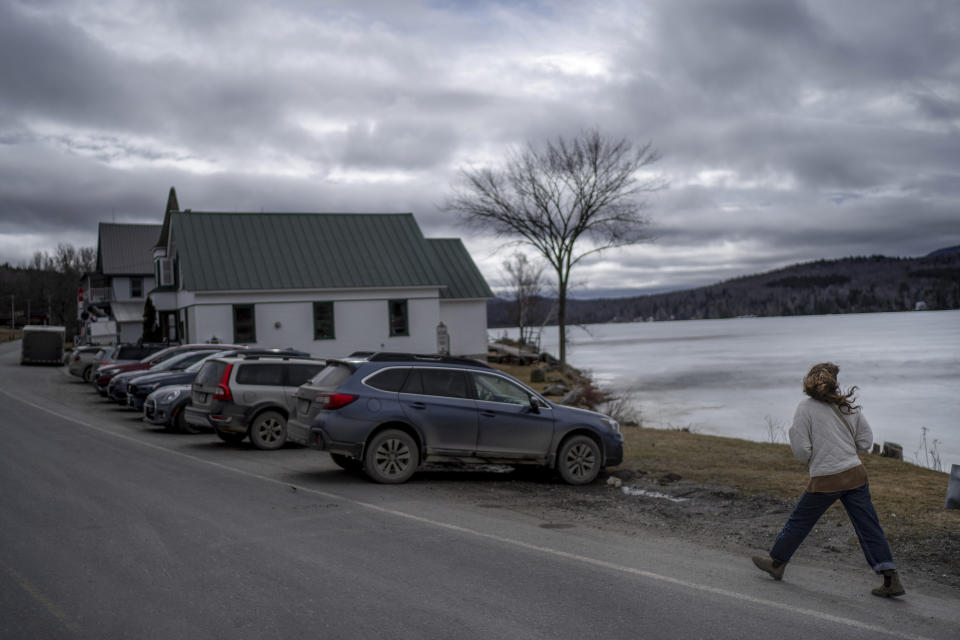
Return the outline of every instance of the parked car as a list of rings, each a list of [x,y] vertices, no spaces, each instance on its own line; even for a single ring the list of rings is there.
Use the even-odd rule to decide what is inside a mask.
[[[287,422],[287,436],[291,441],[329,452],[336,463],[346,469],[362,469],[374,482],[395,483],[407,481],[425,461],[455,461],[469,463],[530,464],[554,468],[565,482],[577,485],[591,483],[602,469],[622,462],[623,440],[617,421],[602,414],[553,403],[511,376],[478,361],[456,358],[380,352],[365,358],[329,359],[327,367],[297,391],[296,410]]]
[[[113,366],[136,363],[148,358],[161,351],[170,347],[170,345],[157,343],[135,344],[123,343],[104,347],[103,351],[99,356],[99,361],[92,372],[90,382],[98,389],[96,381]]]
[[[140,344],[121,343],[117,344],[103,346],[103,352],[101,355],[101,365],[120,364],[139,361],[159,351],[169,347],[169,344],[157,343],[144,343]]]
[[[109,398],[122,405],[129,407],[128,388],[130,383],[144,377],[166,372],[182,372],[192,365],[218,352],[209,350],[198,350],[177,353],[145,370],[136,370],[119,373],[112,378],[107,387]],[[135,407],[139,411],[142,407]]]
[[[101,361],[101,357],[105,350],[104,345],[81,345],[74,348],[67,357],[67,369],[70,374],[80,377],[87,382],[91,381],[94,369]]]
[[[155,391],[164,387],[175,385],[191,384],[207,359],[214,357],[232,357],[240,354],[264,356],[268,355],[283,356],[311,357],[308,353],[287,348],[288,349],[240,349],[232,351],[214,352],[208,354],[202,359],[181,370],[177,369],[158,371],[152,369],[130,381],[127,386],[127,406],[139,411],[144,410],[147,397]],[[184,432],[188,431],[185,419],[177,429]],[[167,425],[166,421],[153,423]],[[171,414],[166,418],[174,418],[178,417]],[[189,401],[189,393],[184,400]]]
[[[187,344],[183,345],[169,346],[139,360],[132,362],[111,364],[98,368],[94,381],[95,388],[101,395],[106,396],[107,392],[106,388],[113,376],[122,372],[148,369],[165,360],[179,353],[187,351],[206,350],[222,351],[243,348],[242,345],[214,344]]]
[[[160,425],[171,431],[178,431],[182,433],[198,433],[204,430],[210,431],[211,427],[204,428],[188,424],[185,419],[185,414],[184,410],[190,401],[191,384],[179,384],[170,386],[164,386],[148,394],[143,404],[144,420],[152,424]]]
[[[192,385],[191,404],[185,408],[185,421],[196,426],[211,425],[222,440],[232,443],[239,442],[248,437],[256,448],[264,450],[278,449],[286,443],[286,421],[293,409],[294,397],[299,386],[317,374],[325,365],[325,361],[291,356],[241,355],[227,358],[211,358],[205,362]]]

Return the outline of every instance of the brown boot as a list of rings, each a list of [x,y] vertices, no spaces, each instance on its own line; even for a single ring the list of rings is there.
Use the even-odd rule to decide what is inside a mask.
[[[778,581],[782,580],[786,564],[778,562],[769,557],[759,556],[753,556],[752,559],[753,563],[760,569],[764,571]]]
[[[890,570],[889,572],[885,572],[883,576],[884,582],[882,586],[872,589],[871,592],[874,596],[891,598],[904,595],[905,591],[900,581],[896,570]]]

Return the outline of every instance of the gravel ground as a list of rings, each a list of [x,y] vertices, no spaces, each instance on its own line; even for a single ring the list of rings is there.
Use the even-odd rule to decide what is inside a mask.
[[[652,534],[677,537],[734,553],[741,553],[747,563],[750,555],[761,553],[768,549],[793,508],[793,501],[758,495],[748,495],[729,487],[705,486],[682,479],[679,475],[653,476],[640,472],[616,470],[586,487],[569,487],[545,472],[505,467],[460,470],[447,467],[430,467],[417,476],[440,492],[448,491],[483,508],[511,509],[541,519],[545,528],[589,527],[629,535]],[[891,543],[905,585],[921,581],[960,589],[960,532],[951,532],[913,543]],[[794,562],[825,564],[869,571],[848,518],[838,503],[827,512],[795,555]]]

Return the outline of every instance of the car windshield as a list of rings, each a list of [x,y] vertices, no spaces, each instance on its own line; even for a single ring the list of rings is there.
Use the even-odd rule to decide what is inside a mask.
[[[182,352],[171,355],[171,356],[152,368],[155,371],[162,371],[179,370],[184,368],[195,362],[199,359],[206,357],[206,352]]]
[[[191,373],[195,373],[199,372],[208,359],[215,357],[222,356],[222,353],[215,351],[205,356],[200,360],[194,363],[185,369],[185,371]]]
[[[168,348],[145,356],[139,362],[156,365],[169,359],[178,353],[173,347],[168,347]]]
[[[340,387],[352,375],[353,371],[349,366],[341,363],[330,363],[308,382],[313,386],[330,389],[335,389]]]
[[[195,384],[199,386],[215,386],[222,376],[228,365],[225,361],[213,360],[205,361],[195,380]]]

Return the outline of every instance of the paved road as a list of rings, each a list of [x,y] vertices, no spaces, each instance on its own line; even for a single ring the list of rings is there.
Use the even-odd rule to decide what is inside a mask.
[[[15,342],[0,349],[0,638],[138,638],[645,638],[958,638],[960,601],[956,593],[915,588],[900,602],[883,601],[865,594],[864,574],[810,567],[786,583],[773,583],[743,559],[665,539],[613,535],[583,527],[547,529],[532,515],[475,504],[450,491],[441,477],[388,488],[338,470],[323,453],[292,448],[270,453],[224,445],[211,435],[183,436],[161,432],[106,402],[62,369],[18,366]]]

